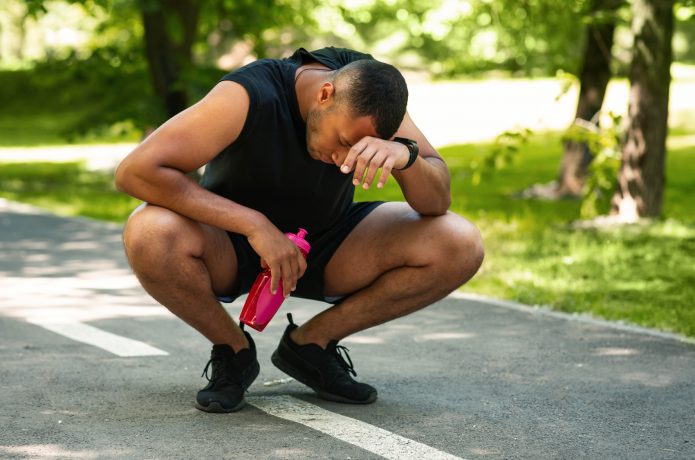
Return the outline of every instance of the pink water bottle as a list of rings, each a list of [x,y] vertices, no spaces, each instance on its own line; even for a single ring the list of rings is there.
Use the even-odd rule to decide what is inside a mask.
[[[285,298],[283,294],[282,282],[281,280],[275,294],[271,294],[271,273],[269,267],[260,273],[252,286],[240,315],[240,321],[245,324],[259,331],[264,329],[278,310]],[[308,232],[300,227],[297,234],[289,233],[285,234],[299,249],[302,255],[306,258],[311,246],[304,238]]]

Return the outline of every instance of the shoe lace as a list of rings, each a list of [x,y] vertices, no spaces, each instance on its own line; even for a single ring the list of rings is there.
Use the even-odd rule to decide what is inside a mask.
[[[236,367],[232,361],[228,357],[223,354],[219,354],[213,353],[210,359],[207,363],[200,377],[204,377],[211,383],[226,377],[228,379],[236,382],[241,379],[237,377]],[[208,376],[208,369],[212,363],[212,375]]]
[[[216,378],[215,366],[213,366],[213,374],[212,379],[208,374],[208,369],[212,363],[213,362],[213,358],[211,358],[207,363],[201,375],[201,377],[205,377],[209,382]]]
[[[341,367],[347,372],[354,376],[358,376],[357,375],[350,357],[348,353],[349,349],[347,347],[340,345],[336,345],[334,355]]]

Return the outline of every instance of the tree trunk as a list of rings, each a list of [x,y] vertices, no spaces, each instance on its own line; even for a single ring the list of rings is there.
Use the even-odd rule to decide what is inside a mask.
[[[580,84],[580,93],[575,118],[586,122],[599,123],[595,118],[602,106],[607,86],[611,76],[611,51],[613,43],[615,24],[614,14],[618,7],[622,4],[622,0],[596,0],[592,5],[592,15],[603,14],[609,16],[604,20],[598,21],[594,19],[587,27],[582,63],[579,74]],[[561,162],[557,185],[559,196],[581,196],[588,168],[593,156],[585,143],[573,141],[567,141],[564,146],[564,154]]]
[[[630,75],[629,124],[622,152],[622,163],[618,176],[618,188],[613,198],[611,213],[623,220],[635,220],[639,217],[656,217],[661,216],[665,178],[665,144],[667,133],[668,110],[670,83],[670,67],[672,60],[672,41],[674,17],[674,0],[635,0],[633,4],[632,30],[634,37]]]
[[[192,66],[192,46],[195,40],[197,30],[200,4],[193,0],[160,0],[159,2],[145,2],[142,9],[145,40],[145,51],[154,88],[156,92],[162,99],[167,117],[171,117],[188,107],[188,99],[183,79],[184,72]]]

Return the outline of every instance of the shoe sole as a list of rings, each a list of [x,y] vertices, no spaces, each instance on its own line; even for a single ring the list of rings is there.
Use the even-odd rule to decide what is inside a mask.
[[[278,350],[275,350],[271,357],[271,362],[279,369],[288,375],[294,378],[298,381],[306,385],[312,389],[323,399],[336,402],[352,404],[370,404],[376,401],[377,397],[377,393],[372,393],[367,400],[353,400],[340,395],[334,394],[321,389],[319,383],[306,376],[299,370],[286,361],[279,355]]]
[[[196,402],[195,405],[196,408],[202,411],[210,413],[228,413],[235,412],[241,409],[246,405],[246,402],[243,398],[237,405],[230,409],[225,408],[217,402],[211,402],[208,406],[204,406]]]

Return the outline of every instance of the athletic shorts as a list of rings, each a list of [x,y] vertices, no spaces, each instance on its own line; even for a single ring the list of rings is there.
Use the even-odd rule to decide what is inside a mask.
[[[340,301],[340,297],[327,298],[324,294],[324,272],[327,265],[338,248],[355,227],[372,211],[384,202],[361,202],[353,203],[347,214],[335,225],[323,231],[307,234],[307,240],[312,246],[307,258],[307,268],[304,275],[297,282],[296,290],[292,292],[291,296],[334,303]],[[261,270],[260,259],[251,246],[245,236],[237,233],[227,232],[235,250],[238,268],[234,292],[228,296],[217,297],[220,301],[228,303],[232,302],[241,295],[249,292],[252,285]]]

